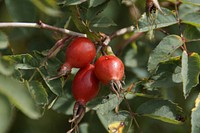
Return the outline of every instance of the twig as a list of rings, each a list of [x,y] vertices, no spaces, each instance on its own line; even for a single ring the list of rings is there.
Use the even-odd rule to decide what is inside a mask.
[[[194,39],[190,40],[186,40],[186,42],[195,42],[200,41],[200,39]]]
[[[105,40],[103,42],[104,47],[105,46],[109,44],[112,39],[118,36],[124,35],[124,34],[129,32],[133,32],[135,28],[134,26],[130,26],[130,27],[123,28],[118,30],[110,35],[111,36],[103,35],[105,36],[104,38]]]
[[[124,35],[124,34],[129,32],[133,32],[135,28],[134,26],[130,26],[130,27],[123,28],[113,33],[110,37],[111,41],[114,37],[119,36]]]
[[[159,28],[160,29],[155,29],[165,34],[166,35],[170,35],[170,33],[169,33],[163,29]]]
[[[79,36],[86,37],[86,34],[76,32],[68,30],[69,29],[60,28],[56,27],[46,24],[41,21],[37,22],[39,23],[35,23],[19,22],[1,22],[0,24],[0,28],[16,27],[31,28],[45,29],[58,32],[69,35],[74,36]]]

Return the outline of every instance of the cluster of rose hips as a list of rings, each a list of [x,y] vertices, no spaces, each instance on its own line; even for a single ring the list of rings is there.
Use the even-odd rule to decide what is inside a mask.
[[[60,75],[66,75],[70,73],[72,68],[80,68],[78,72],[76,74],[73,81],[72,86],[72,94],[76,101],[73,111],[73,118],[69,121],[71,122],[73,126],[71,130],[68,132],[71,132],[77,128],[78,124],[84,115],[85,113],[86,103],[94,98],[98,93],[100,88],[99,87],[100,81],[104,84],[109,84],[111,85],[111,89],[118,95],[122,88],[120,83],[123,77],[124,73],[124,66],[121,60],[115,56],[113,55],[103,55],[98,58],[94,64],[90,63],[95,59],[96,55],[96,48],[92,41],[91,42],[88,38],[82,37],[77,37],[70,43],[66,50],[66,58],[65,62],[61,67],[58,73]]]

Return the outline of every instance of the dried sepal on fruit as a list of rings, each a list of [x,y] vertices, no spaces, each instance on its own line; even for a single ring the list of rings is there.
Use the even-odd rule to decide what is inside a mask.
[[[78,101],[74,104],[73,114],[73,118],[68,121],[71,123],[71,128],[68,132],[67,130],[67,133],[72,133],[73,131],[78,132],[78,125],[84,116],[85,112],[86,109],[85,104],[82,103]]]
[[[69,121],[71,124],[71,129],[66,133],[70,133],[74,131],[78,130],[78,125],[85,113],[86,103],[96,97],[99,91],[99,81],[95,75],[94,70],[94,65],[90,64],[85,67],[80,69],[77,73],[72,83],[72,92],[74,99],[75,97],[76,102],[74,106],[73,113],[73,118],[70,120]]]

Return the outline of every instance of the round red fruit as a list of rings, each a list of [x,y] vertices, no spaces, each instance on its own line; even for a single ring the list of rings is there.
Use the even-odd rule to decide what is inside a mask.
[[[60,68],[58,72],[58,76],[55,77],[58,77],[63,76],[67,74],[68,73],[70,73],[72,68],[82,68],[89,64],[90,64],[96,55],[96,49],[94,45],[88,38],[82,37],[77,37],[72,41],[66,49],[66,57],[65,62]]]
[[[122,61],[117,57],[113,55],[106,55],[104,56],[100,56],[102,57],[98,58],[95,64],[95,74],[100,81],[105,84],[107,84],[114,80],[115,81],[121,81],[124,75],[124,65]]]
[[[69,45],[66,50],[66,58],[65,63],[70,66],[76,68],[80,68],[84,67],[89,64],[90,64],[90,63],[94,58],[96,54],[96,49],[94,45],[88,38],[83,37],[79,37],[75,39],[69,44]]]
[[[99,90],[99,81],[96,77],[94,71],[94,65],[90,64],[85,67],[80,69],[77,73],[73,81],[72,86],[72,93],[77,102],[82,102],[80,103],[85,104],[92,99],[98,94]]]

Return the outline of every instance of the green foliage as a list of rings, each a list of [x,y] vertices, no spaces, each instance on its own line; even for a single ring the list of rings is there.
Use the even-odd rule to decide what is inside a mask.
[[[18,21],[18,22],[22,21],[29,22],[33,22],[37,20],[36,17],[36,12],[37,12],[36,7],[35,9],[33,4],[29,1],[25,0],[14,0],[16,1],[10,0],[6,0],[5,2],[7,6],[9,14],[10,14],[13,20],[14,21]],[[33,17],[30,17],[31,16]]]
[[[73,113],[73,107],[75,102],[73,98],[65,96],[61,96],[63,97],[59,97],[58,99],[55,99],[55,103],[53,104],[52,109],[60,113],[62,113],[68,115],[72,115]]]
[[[5,76],[1,75],[0,78],[0,92],[6,96],[9,100],[11,102],[18,108],[22,111],[28,116],[33,119],[36,119],[40,117],[40,113],[35,105],[34,101],[31,97],[26,88],[23,84],[11,78],[9,78]]]
[[[168,36],[164,38],[161,41],[154,50],[151,54],[149,58],[148,65],[148,70],[152,73],[156,71],[157,67],[157,66],[160,62],[169,60],[169,59],[173,53],[174,53],[176,49],[180,47],[183,43],[181,39],[182,38],[176,35],[171,35],[169,36]]]
[[[185,3],[186,3],[194,5],[198,5],[199,7],[200,3],[198,0],[181,0]]]
[[[0,123],[0,132],[3,133],[7,131],[8,131],[8,126],[9,128],[12,119],[13,113],[13,108],[8,99],[4,95],[0,94],[0,104],[1,108],[0,113],[1,118]]]
[[[105,27],[116,26],[116,25],[110,18],[106,17],[99,17],[98,19],[97,17],[95,21],[95,19],[90,23],[94,26],[92,27]]]
[[[98,100],[99,104],[95,104],[97,105],[94,109],[98,111],[99,113],[106,114],[111,111],[117,106],[121,103],[121,100],[117,98],[114,94],[110,94],[112,95],[108,95],[106,99],[100,99]],[[96,100],[95,102],[97,102]]]
[[[189,40],[198,39],[199,37],[200,32],[197,27],[191,26],[189,25],[185,28],[184,33],[184,37],[185,37]]]
[[[192,120],[191,124],[192,122],[192,133],[198,133],[200,131],[200,127],[198,123],[198,122],[200,119],[200,112],[199,114],[200,110],[199,104],[199,100],[200,96],[199,98],[200,95],[198,95],[198,97],[196,99],[195,104],[195,108],[192,109],[192,117],[191,115],[192,119],[191,122]]]
[[[186,99],[189,94],[192,88],[199,84],[200,65],[200,57],[197,53],[193,53],[189,55],[188,55],[186,51],[183,51],[182,58],[182,70],[181,72],[183,80],[183,92]]]
[[[86,113],[79,125],[80,132],[86,133],[95,132],[99,133],[108,131],[109,126],[115,126],[115,130],[119,130],[123,129],[123,133],[130,133],[143,131],[148,131],[148,133],[163,132],[185,132],[200,133],[199,117],[199,95],[194,102],[194,98],[199,93],[200,53],[199,47],[200,35],[200,4],[199,0],[182,0],[180,4],[176,9],[169,4],[165,4],[165,8],[161,8],[163,13],[157,10],[148,16],[144,11],[145,1],[137,1],[125,0],[121,1],[101,0],[62,0],[52,1],[46,0],[42,1],[36,0],[5,0],[5,2],[0,2],[0,108],[0,132],[3,133],[16,131],[16,133],[20,132],[37,132],[39,133],[61,131],[65,132],[70,129],[70,125],[67,121],[72,117],[75,100],[72,95],[71,88],[73,79],[78,69],[72,69],[71,74],[67,77],[60,77],[52,79],[65,61],[65,49],[72,39],[69,32],[69,39],[61,46],[55,46],[56,41],[67,36],[59,33],[54,29],[46,30],[45,27],[39,28],[36,22],[40,20],[46,24],[73,31],[84,34],[93,41],[98,49],[105,44],[111,45],[113,52],[125,63],[125,85],[123,85],[124,93],[118,97],[109,89],[109,85],[100,85],[101,89],[97,97],[86,104]],[[2,22],[28,22],[35,23],[37,29],[31,29],[23,27],[18,28],[14,26],[2,27]],[[157,131],[151,129],[155,121],[158,127]],[[48,122],[53,122],[56,126],[53,131]],[[96,56],[97,59],[104,50],[104,46]],[[165,126],[166,122],[171,127],[166,130]],[[176,0],[168,0],[175,4]],[[121,122],[124,126],[118,127]],[[147,37],[150,33],[151,40]],[[64,114],[61,119],[60,114]],[[53,118],[57,118],[55,122]]]
[[[176,124],[180,124],[185,121],[180,121],[182,120],[178,118],[184,118],[182,111],[182,109],[178,106],[170,101],[164,100],[152,100],[148,101],[139,106],[136,111],[138,113],[142,116],[147,116],[156,119],[166,122]]]
[[[8,43],[9,44],[7,35],[2,32],[0,32],[0,49],[4,49],[8,47]]]
[[[179,8],[179,12],[180,18],[182,18],[186,15],[190,13],[194,13],[200,9],[200,7],[199,6],[195,6],[187,4],[181,4]]]
[[[139,20],[138,23],[138,28],[140,28],[135,30],[139,32],[144,32],[158,28],[166,27],[177,23],[177,21],[174,14],[169,10],[164,8],[162,9],[165,14],[164,16],[162,13],[158,12],[157,17],[155,13],[154,16],[155,14],[155,20],[151,20],[151,18],[148,18],[146,14],[145,12]],[[151,25],[151,21],[155,21],[152,23]]]
[[[9,76],[13,73],[14,69],[13,65],[12,67],[11,64],[7,61],[5,60],[0,57],[0,73],[4,75]]]
[[[156,72],[155,77],[154,75],[153,79],[157,80],[151,85],[155,87],[168,88],[172,88],[178,84],[182,82],[181,67],[181,62],[180,57],[174,57],[170,58],[168,61],[162,62],[160,63],[157,71]]]
[[[186,15],[182,18],[183,21],[181,22],[188,24],[198,27],[200,27],[200,13],[196,12],[197,13],[190,13]]]
[[[44,106],[45,105],[48,103],[48,95],[43,85],[38,81],[30,81],[32,82],[27,82],[27,87],[32,95],[32,96],[36,102],[36,104]]]
[[[96,1],[94,0],[90,0],[89,5],[89,7],[95,7],[102,4],[103,3],[107,1],[107,0]]]
[[[82,3],[86,1],[87,0],[62,0],[58,2],[61,4],[69,6],[72,5],[77,5]]]
[[[102,114],[98,111],[97,113],[99,117],[99,118],[106,129],[109,127],[107,126],[115,122],[123,122],[125,123],[125,127],[126,127],[128,128],[122,131],[129,133],[127,132],[131,132],[130,126],[132,125],[132,122],[130,114],[128,111],[121,111],[117,113],[117,114],[113,112],[109,112],[104,114]]]
[[[61,13],[57,6],[55,5],[57,5],[56,1],[49,1],[47,0],[43,1],[47,4],[44,4],[44,3],[37,0],[31,0],[32,3],[42,11],[47,14],[47,15],[56,17],[61,15]]]

